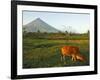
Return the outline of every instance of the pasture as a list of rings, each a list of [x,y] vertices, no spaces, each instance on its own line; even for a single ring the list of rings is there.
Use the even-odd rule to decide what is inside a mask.
[[[58,39],[54,36],[56,35],[46,34],[46,36],[42,36],[42,38],[41,38],[35,34],[36,35],[34,38],[34,34],[30,34],[31,36],[27,35],[24,35],[23,38],[23,68],[38,68],[53,67],[63,67],[67,66],[65,67],[70,66],[84,66],[89,65],[89,38],[86,34],[85,36],[83,35],[84,36],[81,35],[77,36],[79,35],[74,35],[68,37],[71,39],[66,38],[65,35],[56,36],[60,38]],[[85,62],[81,62],[79,61],[73,62],[70,57],[66,57],[66,64],[64,64],[61,60],[61,47],[65,45],[68,45],[75,46],[79,47],[80,51],[80,53],[86,57],[86,61]],[[50,38],[45,37],[47,36]],[[50,37],[52,36],[53,38]],[[57,35],[59,35],[58,33]],[[33,38],[32,36],[33,35]],[[64,37],[61,37],[62,36]]]

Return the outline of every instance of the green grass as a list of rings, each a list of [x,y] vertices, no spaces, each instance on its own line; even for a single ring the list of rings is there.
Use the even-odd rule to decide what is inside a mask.
[[[24,37],[23,40],[23,68],[37,68],[52,67],[56,67],[71,66],[82,66],[89,65],[89,40],[55,40],[41,39],[37,39],[26,37]],[[73,62],[70,57],[66,57],[66,64],[64,64],[61,60],[61,52],[60,48],[64,45],[67,45],[78,46],[80,50],[80,53],[86,57],[86,61],[85,62],[81,62],[79,61]]]

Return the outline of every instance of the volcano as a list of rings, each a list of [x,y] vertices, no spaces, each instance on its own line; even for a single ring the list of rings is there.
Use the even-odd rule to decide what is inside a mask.
[[[46,23],[46,22],[39,18],[36,19],[29,23],[23,26],[23,29],[24,27],[26,31],[29,32],[38,32],[38,31],[42,32],[55,33],[59,32],[59,30]]]

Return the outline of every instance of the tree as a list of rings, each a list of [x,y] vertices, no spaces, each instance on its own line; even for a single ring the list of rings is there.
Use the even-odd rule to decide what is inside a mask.
[[[40,30],[38,28],[37,33],[40,33]]]
[[[68,31],[65,31],[66,34],[68,34]]]
[[[88,30],[87,33],[88,34],[91,32]]]
[[[74,28],[73,30],[71,26],[67,26],[63,25],[65,32],[65,33],[70,34],[75,33],[75,31]]]
[[[26,33],[27,32],[25,26],[23,29],[23,33]]]

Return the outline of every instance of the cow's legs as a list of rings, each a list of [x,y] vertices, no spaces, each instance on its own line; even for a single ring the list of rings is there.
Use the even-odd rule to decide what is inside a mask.
[[[66,60],[64,55],[62,58],[63,58],[64,64],[66,64]]]
[[[72,61],[76,61],[76,56],[74,55],[72,55]]]
[[[63,60],[63,56],[61,54],[61,63]]]

